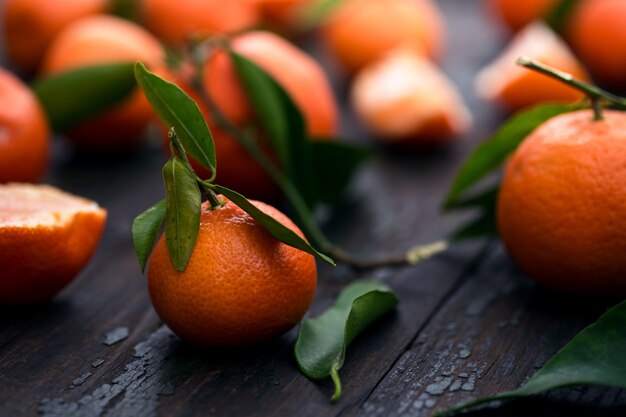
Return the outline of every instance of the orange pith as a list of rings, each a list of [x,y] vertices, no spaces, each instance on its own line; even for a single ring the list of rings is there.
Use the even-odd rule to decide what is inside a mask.
[[[500,234],[513,258],[528,275],[544,285],[563,291],[579,293],[626,294],[626,259],[623,254],[626,249],[626,179],[626,112],[604,111],[604,121],[592,121],[593,114],[588,109],[555,117],[536,129],[522,144],[510,160],[502,183],[498,204],[497,217]]]
[[[85,265],[92,255],[100,239],[106,219],[106,211],[93,202],[68,194],[49,186],[12,183],[0,186],[0,277],[0,304],[28,304],[43,301],[53,296],[72,280]]]
[[[315,262],[312,256],[279,242],[242,210],[224,197],[219,197],[227,203],[219,209],[210,210],[205,202],[203,206],[200,229],[196,245],[189,263],[183,273],[174,270],[164,237],[159,240],[150,261],[148,277],[150,295],[155,309],[164,322],[183,339],[196,344],[212,346],[238,346],[258,343],[283,333],[295,325],[307,310],[315,291],[317,279]],[[284,215],[274,208],[263,203],[252,201],[258,208],[302,236],[296,226]]]
[[[0,67],[0,183],[11,181],[36,182],[40,180],[48,166],[50,134],[46,117],[35,97],[28,87],[12,74]]]

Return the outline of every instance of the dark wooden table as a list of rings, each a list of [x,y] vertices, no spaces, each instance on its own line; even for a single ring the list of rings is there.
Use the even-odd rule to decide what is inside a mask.
[[[42,415],[51,417],[70,416],[427,416],[461,401],[519,386],[579,330],[596,319],[610,302],[562,296],[538,288],[515,269],[498,241],[481,241],[454,247],[443,255],[412,268],[381,269],[369,274],[355,274],[347,267],[320,267],[319,288],[311,313],[318,315],[350,280],[367,277],[385,280],[396,290],[401,301],[395,313],[383,319],[354,342],[343,370],[344,396],[337,405],[330,404],[331,384],[310,382],[298,372],[292,353],[295,331],[265,345],[248,350],[220,351],[194,348],[183,343],[161,324],[150,304],[145,281],[134,257],[129,230],[134,216],[164,194],[159,171],[164,158],[156,145],[126,157],[73,156],[60,144],[48,182],[98,201],[110,211],[104,240],[87,270],[53,301],[37,307],[0,309],[0,416]],[[333,239],[361,254],[394,253],[413,244],[434,241],[448,234],[462,218],[440,214],[440,203],[461,162],[473,146],[492,131],[503,116],[475,98],[470,85],[475,72],[503,45],[504,38],[498,35],[476,0],[448,0],[439,2],[446,14],[449,36],[444,68],[461,87],[475,117],[475,128],[467,138],[445,150],[423,154],[402,154],[380,149],[377,157],[358,174],[345,201],[324,226]],[[478,416],[626,416],[626,394],[619,390],[573,388],[528,400],[514,401],[496,410],[482,410],[470,414]],[[345,134],[369,142],[346,113]]]

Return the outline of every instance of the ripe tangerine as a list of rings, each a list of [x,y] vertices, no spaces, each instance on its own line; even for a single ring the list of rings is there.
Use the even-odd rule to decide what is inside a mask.
[[[623,215],[626,209],[626,112],[605,110],[603,121],[594,121],[591,110],[581,110],[556,116],[539,127],[525,139],[508,163],[498,199],[497,218],[500,235],[512,257],[524,272],[541,284],[563,292],[585,294],[626,294],[626,219]]]
[[[181,272],[175,270],[163,235],[159,240],[150,261],[148,277],[149,291],[155,309],[163,321],[184,340],[195,344],[218,347],[251,345],[262,342],[285,332],[298,323],[308,309],[314,295],[317,281],[316,265],[313,256],[278,241],[241,209],[224,197],[220,196],[225,205],[212,211],[206,202],[202,205],[201,223],[196,245],[186,269]],[[290,229],[303,236],[299,229],[283,214],[269,205],[256,201],[251,201],[255,206]]]

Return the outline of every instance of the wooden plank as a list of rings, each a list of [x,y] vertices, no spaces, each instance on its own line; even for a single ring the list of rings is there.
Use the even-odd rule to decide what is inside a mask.
[[[383,380],[364,404],[345,415],[374,416],[427,416],[462,402],[518,387],[533,374],[561,347],[584,327],[592,322],[612,304],[611,300],[599,300],[561,295],[537,287],[519,272],[499,245],[495,245],[488,251],[489,257],[465,281],[461,289],[446,301],[445,305],[420,333],[417,339]],[[475,412],[468,415],[528,416],[623,416],[626,411],[626,392],[616,389],[595,388],[591,389],[574,388],[559,390],[552,394],[531,400],[518,400],[499,410]]]

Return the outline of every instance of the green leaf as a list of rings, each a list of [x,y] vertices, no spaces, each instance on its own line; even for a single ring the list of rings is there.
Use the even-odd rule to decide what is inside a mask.
[[[174,127],[177,134],[186,151],[199,163],[213,173],[210,181],[214,180],[216,173],[216,157],[213,139],[204,117],[196,102],[179,87],[148,71],[142,63],[136,63],[135,68],[135,76],[140,86],[157,114],[168,128]]]
[[[122,102],[133,92],[136,87],[133,71],[133,63],[117,63],[113,64],[85,67],[42,78],[35,81],[33,88],[46,113],[51,125],[55,131],[63,131],[89,119]]]
[[[394,293],[384,284],[368,281],[356,281],[342,291],[334,305],[318,317],[304,320],[301,325],[295,347],[295,356],[300,369],[308,378],[316,380],[331,376],[335,385],[335,391],[332,400],[337,401],[341,393],[341,387],[338,372],[343,365],[347,348],[354,339],[369,325],[394,308],[398,301]]]
[[[495,186],[478,195],[458,202],[453,206],[456,208],[471,208],[479,210],[479,215],[467,223],[463,225],[453,233],[450,239],[457,242],[468,239],[472,239],[484,236],[498,236],[496,218],[497,199],[499,190],[499,186]]]
[[[626,317],[626,300],[602,315],[598,321],[580,332],[551,359],[523,386],[517,390],[502,393],[489,397],[482,398],[451,409],[439,414],[440,416],[453,414],[465,409],[489,402],[533,395],[557,388],[572,386],[585,386],[596,385],[626,388]]]
[[[337,141],[321,140],[312,140],[308,137],[305,120],[300,110],[286,91],[267,73],[253,62],[231,51],[232,59],[249,99],[253,105],[260,122],[278,157],[282,169],[310,207],[318,203],[336,203],[356,168],[367,154],[364,150]]]
[[[311,141],[311,150],[312,160],[317,162],[318,169],[308,173],[315,181],[316,200],[328,204],[334,204],[339,201],[346,187],[358,166],[366,159],[371,156],[370,152],[362,148],[339,141],[335,140],[331,141]],[[315,172],[315,175],[310,175],[311,172]]]
[[[243,84],[247,95],[250,100],[263,127],[282,166],[289,167],[290,161],[289,142],[306,136],[306,128],[304,119],[301,113],[287,94],[273,78],[257,65],[243,56],[231,51],[230,54],[239,78]]]
[[[165,220],[167,211],[166,200],[162,200],[157,203],[136,217],[132,226],[132,232],[133,242],[136,254],[141,267],[142,272],[144,272],[150,254],[158,236],[161,226]]]
[[[573,12],[581,0],[560,0],[550,7],[549,13],[544,17],[544,21],[556,32],[562,34],[564,33],[567,24]]]
[[[166,241],[174,267],[178,271],[183,271],[186,267],[194,249],[199,229],[201,210],[201,192],[198,185],[196,175],[181,158],[174,156],[163,167],[163,176],[167,197],[167,213],[165,223],[165,233]]]
[[[460,171],[448,194],[444,207],[448,209],[453,208],[463,193],[483,178],[497,169],[504,163],[509,155],[514,152],[527,136],[539,126],[554,116],[582,108],[581,104],[549,104],[538,106],[515,115],[499,129],[493,137],[479,145],[466,161]]]
[[[332,13],[337,7],[339,7],[344,0],[317,0],[307,5],[305,12],[305,18],[303,24],[306,28],[313,28],[318,26],[324,22]]]
[[[333,260],[315,249],[304,239],[290,229],[284,226],[278,221],[267,215],[249,201],[242,195],[225,187],[217,185],[212,185],[211,188],[215,191],[225,196],[246,212],[274,237],[280,241],[288,245],[318,257],[323,260],[334,266],[335,264]]]

